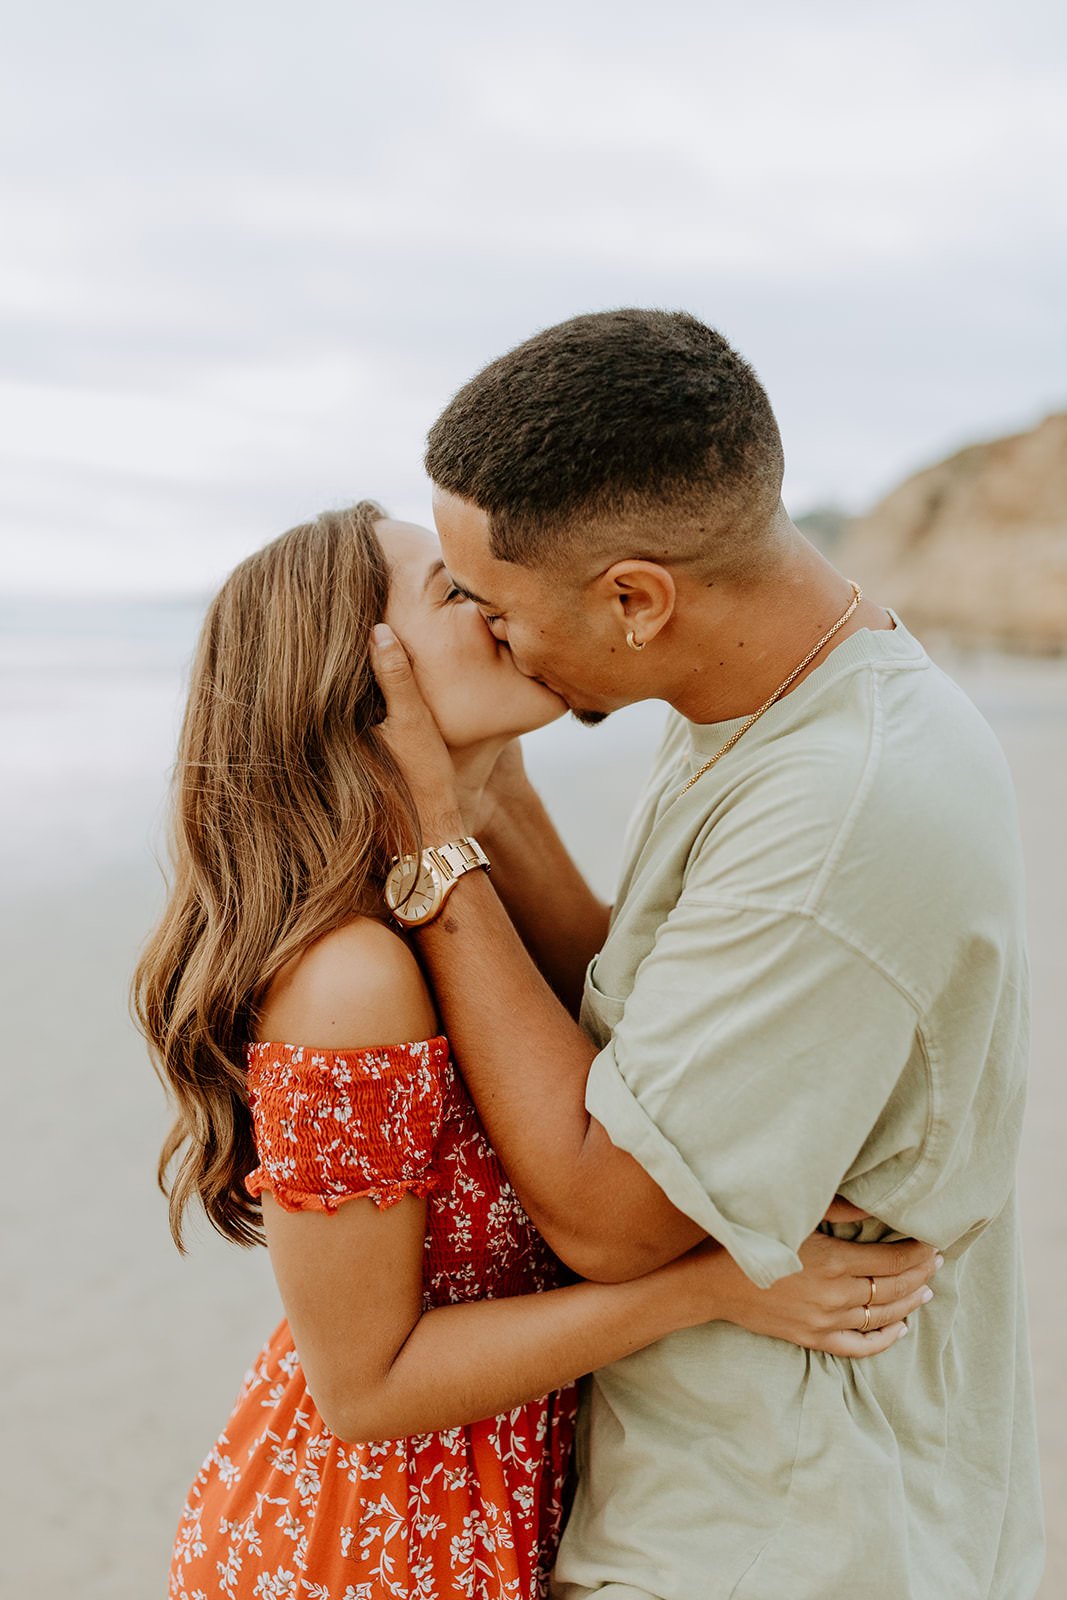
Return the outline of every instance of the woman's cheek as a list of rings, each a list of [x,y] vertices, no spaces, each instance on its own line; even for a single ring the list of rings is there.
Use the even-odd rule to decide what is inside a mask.
[[[465,617],[466,629],[464,643],[470,659],[484,662],[495,657],[497,653],[498,643],[479,613],[472,606]]]

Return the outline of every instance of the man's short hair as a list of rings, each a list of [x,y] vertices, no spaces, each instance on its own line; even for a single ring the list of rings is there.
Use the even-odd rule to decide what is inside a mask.
[[[594,551],[609,561],[627,554],[651,559],[692,561],[711,571],[741,574],[756,565],[778,508],[783,470],[781,438],[767,395],[750,365],[714,330],[687,313],[636,308],[580,316],[548,328],[488,365],[457,393],[430,430],[424,465],[435,485],[480,507],[488,516],[492,555],[533,568],[569,563]]]

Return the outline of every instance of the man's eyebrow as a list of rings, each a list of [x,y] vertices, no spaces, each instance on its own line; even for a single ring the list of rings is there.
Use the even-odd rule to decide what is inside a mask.
[[[465,587],[454,578],[451,580],[455,588],[468,599],[477,605],[492,611],[494,608],[492,603],[476,594]]]
[[[483,599],[465,587],[447,572],[446,565],[442,559],[438,559],[431,566],[427,574],[424,586],[424,592],[430,585],[442,572],[446,572],[453,587],[462,595],[476,604],[492,610],[491,603]]]

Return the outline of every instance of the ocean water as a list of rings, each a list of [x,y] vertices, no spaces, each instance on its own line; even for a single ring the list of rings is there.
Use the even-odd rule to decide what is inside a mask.
[[[0,739],[4,777],[0,784],[0,879],[8,891],[97,880],[102,871],[163,853],[167,792],[189,667],[206,600],[201,597],[145,599],[91,597],[84,599],[7,598],[0,601]],[[568,718],[527,738],[528,769],[561,812],[562,827],[604,893],[610,893],[617,850],[605,842],[619,838],[665,716],[662,704],[646,703],[621,712],[596,729],[582,728]]]
[[[0,748],[3,758],[0,786],[0,880],[8,891],[96,880],[108,868],[162,856],[167,792],[189,664],[206,602],[200,596],[170,598],[0,599]],[[562,832],[602,894],[611,894],[624,825],[663,724],[664,707],[649,701],[618,713],[593,730],[566,718],[526,739],[527,766],[557,816]],[[963,683],[1014,756],[1029,768],[1062,759],[1067,723],[1067,662],[960,653],[935,644],[930,651]]]
[[[182,681],[202,614],[202,605],[195,601],[90,600],[5,600],[0,606],[0,729],[6,778],[0,791],[1,859],[6,884],[15,886],[89,876],[130,853],[133,831],[147,850],[156,829],[179,719]]]

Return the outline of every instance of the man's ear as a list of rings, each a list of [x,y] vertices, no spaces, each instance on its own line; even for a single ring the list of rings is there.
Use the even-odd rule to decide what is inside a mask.
[[[642,648],[658,635],[673,615],[677,598],[675,579],[669,569],[653,562],[637,559],[625,559],[616,563],[597,579],[597,589],[613,608],[622,638],[633,633],[635,648]]]

